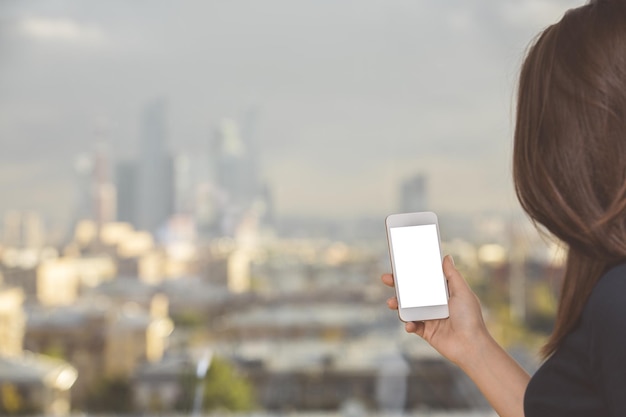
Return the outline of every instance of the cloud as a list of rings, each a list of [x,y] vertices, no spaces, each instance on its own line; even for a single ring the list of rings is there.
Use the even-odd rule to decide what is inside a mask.
[[[445,1],[367,0],[363,2],[332,2],[279,0],[232,2],[129,2],[119,1],[85,3],[71,0],[60,5],[46,2],[5,2],[1,19],[11,25],[0,25],[0,38],[14,53],[0,62],[0,133],[3,150],[0,160],[5,164],[51,160],[47,168],[65,179],[36,178],[71,191],[75,181],[70,168],[72,156],[92,149],[96,119],[102,115],[117,125],[108,136],[116,157],[134,156],[142,127],[139,117],[146,100],[160,94],[170,97],[169,139],[172,149],[205,150],[213,123],[224,117],[236,118],[252,100],[264,109],[255,133],[263,175],[275,190],[278,212],[378,213],[392,209],[399,179],[419,170],[430,173],[433,204],[462,211],[505,206],[504,194],[511,192],[511,183],[503,178],[508,171],[512,91],[523,49],[534,34],[573,5],[573,0],[533,0]],[[29,180],[25,169],[22,177],[0,173],[0,191],[12,205],[32,203],[30,187],[9,188]],[[54,208],[60,216],[69,211],[59,203]]]
[[[30,17],[26,17],[19,21],[18,26],[21,33],[31,38],[44,41],[59,42],[67,42],[79,44],[103,44],[106,40],[106,36],[99,28],[85,24],[80,24],[70,19],[66,18]]]
[[[579,1],[564,0],[548,2],[537,0],[528,0],[523,2],[515,1],[510,1],[499,3],[500,11],[505,21],[513,25],[525,27],[530,25],[537,26],[545,26],[557,22],[568,8],[576,7],[581,5]]]

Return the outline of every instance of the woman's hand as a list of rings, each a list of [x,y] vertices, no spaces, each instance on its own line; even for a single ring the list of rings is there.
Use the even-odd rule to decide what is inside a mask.
[[[407,332],[416,334],[423,338],[445,357],[463,368],[464,361],[471,359],[484,341],[490,338],[483,319],[479,301],[464,279],[455,267],[452,257],[448,255],[443,260],[443,270],[447,280],[450,294],[449,303],[449,318],[419,322],[409,322],[404,325]],[[391,287],[395,286],[392,274],[383,274],[382,282]],[[387,302],[389,308],[398,310],[397,297],[393,296]]]
[[[447,256],[443,262],[443,270],[447,280],[450,294],[449,303],[449,318],[445,319],[405,323],[406,332],[415,333],[423,338],[445,357],[459,366],[476,384],[498,414],[503,417],[523,417],[523,398],[530,377],[489,334],[484,322],[479,301],[455,267],[451,257]],[[382,281],[389,286],[395,285],[392,274],[383,274]],[[392,309],[398,309],[397,297],[393,297],[388,300],[388,306]]]

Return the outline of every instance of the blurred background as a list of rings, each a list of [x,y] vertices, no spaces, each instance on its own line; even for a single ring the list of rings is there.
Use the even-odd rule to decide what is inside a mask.
[[[439,213],[444,252],[451,253],[481,299],[491,332],[532,373],[538,363],[537,351],[551,329],[563,255],[554,242],[537,234],[517,206],[510,173],[516,77],[527,46],[539,31],[582,2],[546,0],[179,1],[4,1],[0,2],[0,413],[4,415],[136,414],[151,415],[249,414],[471,416],[494,415],[471,382],[417,337],[410,336],[384,302],[393,292],[379,283],[380,274],[390,270],[383,219],[392,212],[432,210]]]

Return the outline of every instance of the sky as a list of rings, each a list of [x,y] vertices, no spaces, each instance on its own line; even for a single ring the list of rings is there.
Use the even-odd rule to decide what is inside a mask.
[[[400,181],[419,172],[428,175],[429,200],[434,210],[463,213],[504,212],[518,209],[511,184],[510,163],[516,77],[528,43],[546,26],[557,21],[567,9],[584,4],[579,1],[553,0],[341,0],[125,1],[35,0],[0,2],[0,196],[0,212],[14,208],[41,211],[50,222],[67,223],[76,200],[74,165],[79,155],[92,152],[97,143],[105,141],[113,159],[136,156],[141,131],[140,120],[143,107],[157,96],[168,98],[168,141],[173,152],[206,153],[211,132],[224,119],[243,120],[251,111],[256,115],[252,135],[257,146],[262,178],[271,186],[278,215],[309,215],[333,217],[382,216],[397,210]]]

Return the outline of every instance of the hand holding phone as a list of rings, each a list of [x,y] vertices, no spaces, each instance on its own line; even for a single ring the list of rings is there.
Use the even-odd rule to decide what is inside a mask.
[[[446,280],[443,272],[440,240],[436,213],[429,212],[411,213],[393,214],[388,216],[385,221],[392,269],[398,301],[398,311],[400,319],[407,322],[447,318],[449,314],[448,307],[448,292]]]

